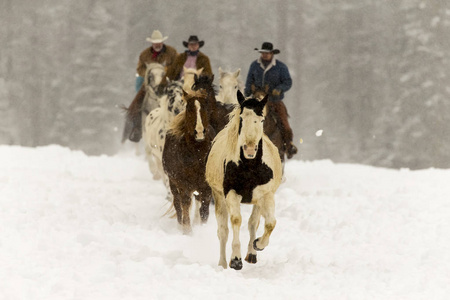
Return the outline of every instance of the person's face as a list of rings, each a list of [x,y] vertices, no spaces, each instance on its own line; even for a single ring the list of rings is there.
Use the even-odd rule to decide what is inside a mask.
[[[161,51],[163,47],[163,43],[153,43],[152,46],[153,49],[157,52]]]
[[[191,51],[193,52],[198,50],[199,48],[199,43],[195,42],[191,42],[188,44],[188,48],[190,52]]]
[[[271,61],[273,57],[273,53],[271,52],[262,52],[261,55],[262,60],[269,61]]]

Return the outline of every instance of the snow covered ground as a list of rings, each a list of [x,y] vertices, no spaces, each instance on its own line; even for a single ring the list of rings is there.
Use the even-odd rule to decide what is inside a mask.
[[[276,214],[278,222],[268,247],[258,254],[258,263],[254,265],[245,264],[241,271],[217,267],[219,255],[214,208],[207,224],[195,227],[192,236],[181,235],[175,220],[163,215],[168,208],[163,183],[152,180],[144,159],[126,151],[113,157],[90,157],[80,152],[57,146],[33,148],[0,145],[0,299],[121,299],[397,299],[450,299],[450,170],[390,170],[358,165],[336,164],[329,161],[289,161],[286,166],[286,180],[276,194]],[[243,206],[242,247],[245,254],[248,235],[246,222],[250,213],[250,206]]]

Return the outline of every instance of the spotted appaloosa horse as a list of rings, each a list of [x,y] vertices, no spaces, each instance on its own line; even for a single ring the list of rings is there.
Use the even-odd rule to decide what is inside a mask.
[[[203,92],[192,95],[185,93],[183,96],[186,103],[186,107],[185,111],[176,116],[167,133],[162,158],[164,169],[169,179],[170,188],[173,195],[173,205],[176,211],[178,223],[182,226],[182,231],[186,234],[191,232],[190,209],[192,197],[195,196],[196,207],[200,203],[200,207],[196,212],[196,221],[200,218],[203,223],[207,222],[209,215],[209,207],[212,197],[210,188],[205,179],[205,169],[207,156],[210,149],[212,140],[215,134],[214,130],[209,124],[209,113],[207,110],[206,96]]]
[[[281,161],[276,147],[263,132],[263,109],[268,99],[267,95],[262,101],[252,98],[246,100],[239,90],[236,95],[240,105],[230,114],[230,121],[225,128],[216,136],[209,154],[206,169],[206,179],[211,188],[214,197],[216,217],[218,226],[218,235],[220,243],[220,254],[219,265],[227,269],[226,252],[226,245],[228,238],[228,217],[230,217],[233,234],[232,251],[230,267],[239,270],[243,267],[242,263],[239,237],[242,220],[240,209],[240,203],[253,204],[253,210],[248,225],[250,236],[247,255],[245,260],[250,263],[257,263],[256,250],[262,250],[268,245],[270,236],[276,224],[274,213],[275,209],[274,195],[281,182],[282,174]],[[256,231],[259,225],[261,215],[265,220],[264,233],[261,237],[256,239]]]
[[[237,105],[238,103],[236,96],[237,94],[237,90],[242,90],[243,84],[239,77],[240,73],[240,68],[233,72],[223,71],[221,67],[219,67],[219,91],[217,97],[216,96],[217,101],[227,104],[233,104]]]
[[[162,164],[162,156],[165,140],[166,132],[174,118],[185,109],[185,104],[182,98],[183,94],[182,83],[181,81],[171,81],[169,80],[164,91],[164,95],[159,98],[160,107],[156,108],[150,112],[146,118],[145,124],[144,137],[146,144],[147,158],[150,170],[153,174],[153,178],[157,180],[163,178],[167,188],[169,189],[167,176],[165,175]],[[168,198],[173,199],[170,195]]]

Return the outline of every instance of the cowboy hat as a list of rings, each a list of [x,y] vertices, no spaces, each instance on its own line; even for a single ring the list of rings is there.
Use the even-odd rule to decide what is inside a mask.
[[[262,45],[261,49],[255,48],[254,50],[258,51],[260,53],[268,53],[279,54],[280,52],[281,51],[277,49],[273,49],[273,44],[269,42],[264,42]]]
[[[165,41],[168,37],[168,36],[163,37],[162,33],[158,30],[154,30],[151,36],[146,38],[146,41],[153,43],[161,43]]]
[[[204,43],[204,41],[199,41],[198,37],[195,35],[191,35],[186,43],[186,41],[183,41],[183,45],[186,47],[188,47],[188,44],[191,43],[197,43],[199,44],[199,48],[203,47]]]

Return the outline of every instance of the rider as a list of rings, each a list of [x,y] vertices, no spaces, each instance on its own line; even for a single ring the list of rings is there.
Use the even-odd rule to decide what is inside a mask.
[[[288,115],[286,107],[283,102],[284,94],[292,87],[292,80],[289,73],[288,67],[282,62],[274,58],[274,55],[281,53],[278,49],[273,49],[273,44],[265,41],[262,45],[261,49],[255,48],[262,55],[257,60],[253,61],[250,66],[245,86],[245,94],[247,97],[251,95],[251,85],[262,87],[268,85],[269,103],[279,117],[283,139],[286,146],[287,154],[287,158],[291,158],[298,152],[297,148],[293,143],[293,132],[288,121]]]
[[[163,37],[162,33],[158,30],[154,30],[151,36],[146,39],[149,42],[153,44],[141,52],[139,58],[137,66],[136,83],[136,92],[139,91],[143,83],[146,70],[146,64],[154,62],[162,64],[167,68],[171,66],[175,60],[177,53],[176,49],[168,45],[164,44],[164,42],[168,37]]]
[[[156,62],[166,66],[166,69],[172,65],[177,55],[176,49],[163,43],[168,38],[167,36],[163,37],[162,33],[158,30],[154,30],[151,36],[145,39],[153,45],[141,52],[138,62],[135,88],[137,93],[127,110],[126,121],[122,139],[122,143],[127,139],[137,143],[142,137],[142,126],[141,122],[138,122],[146,91],[143,85],[147,64]]]
[[[212,71],[209,58],[208,56],[198,50],[204,45],[204,41],[200,41],[196,35],[191,35],[188,40],[183,42],[184,47],[188,48],[184,53],[180,53],[176,58],[174,63],[168,68],[166,76],[171,80],[178,80],[182,78],[184,74],[184,67],[198,69],[203,68],[202,74],[212,75]]]

